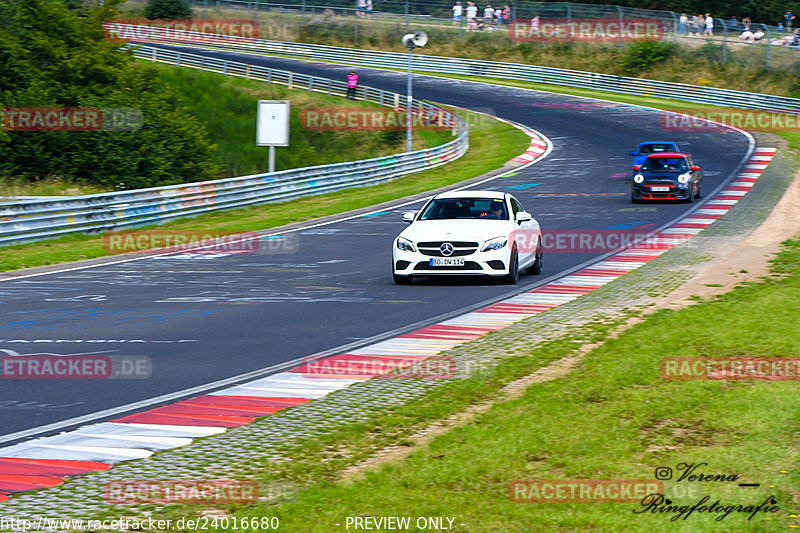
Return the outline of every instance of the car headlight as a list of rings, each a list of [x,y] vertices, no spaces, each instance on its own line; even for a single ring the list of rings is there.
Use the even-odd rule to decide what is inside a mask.
[[[486,242],[481,251],[485,252],[486,251],[497,250],[501,249],[506,246],[507,242],[507,237],[498,237],[486,241]]]
[[[398,237],[396,243],[397,248],[404,251],[416,252],[415,248],[413,244],[410,240],[400,237]]]
[[[691,178],[690,174],[686,173],[678,176],[678,182],[683,184],[688,183]]]
[[[642,183],[644,180],[645,179],[643,175],[641,174],[637,174],[633,177],[633,181],[636,183]]]

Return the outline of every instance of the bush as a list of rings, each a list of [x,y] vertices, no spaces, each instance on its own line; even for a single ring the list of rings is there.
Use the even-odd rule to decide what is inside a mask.
[[[622,70],[626,73],[637,74],[647,70],[657,63],[665,60],[672,56],[675,50],[675,45],[671,43],[663,43],[655,41],[643,41],[634,43],[626,50],[621,64]]]
[[[148,0],[144,13],[146,18],[152,20],[163,20],[190,19],[192,15],[190,6],[187,0]]]

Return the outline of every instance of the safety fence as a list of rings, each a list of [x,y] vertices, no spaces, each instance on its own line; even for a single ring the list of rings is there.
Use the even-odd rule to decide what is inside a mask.
[[[607,91],[616,93],[681,100],[709,105],[787,112],[800,112],[800,99],[764,94],[718,88],[540,66],[449,57],[414,54],[414,67],[416,71],[505,79]],[[176,32],[154,27],[138,27],[111,23],[111,33],[153,42],[205,47],[223,50],[279,55],[318,61],[336,62],[356,66],[400,69],[407,67],[407,55],[403,53],[349,48],[193,32]]]
[[[468,124],[455,114],[425,102],[413,100],[412,111],[415,116],[452,130],[456,138],[440,146],[411,152],[363,160],[180,185],[52,199],[0,203],[0,245],[28,242],[80,232],[91,233],[161,223],[178,217],[193,216],[212,211],[294,199],[359,186],[367,186],[389,181],[403,175],[426,170],[459,158],[468,150]],[[237,62],[213,59],[205,56],[145,46],[135,47],[134,54],[144,59],[284,85],[296,89],[302,89],[342,96],[346,94],[346,82]],[[407,102],[404,95],[360,85],[356,98],[399,109]]]
[[[528,21],[538,16],[543,24],[554,21],[577,23],[601,19],[623,23],[639,21],[657,21],[661,28],[660,39],[683,45],[681,52],[723,63],[733,63],[757,67],[782,69],[796,66],[800,57],[799,46],[791,46],[793,30],[776,21],[750,21],[746,8],[741,9],[741,19],[723,18],[712,7],[710,31],[706,32],[705,13],[685,13],[602,4],[588,4],[565,2],[536,2],[523,0],[475,2],[478,8],[477,19],[484,19],[485,8],[491,5],[502,10],[507,5],[510,12],[505,25],[488,23],[482,26],[483,33],[493,31],[496,39],[508,34],[508,22]],[[430,31],[436,28],[459,40],[471,35],[465,16],[454,22],[452,10],[455,0],[375,0],[369,15],[358,7],[358,0],[334,0],[307,2],[303,0],[272,0],[265,2],[254,0],[192,0],[197,18],[249,17],[258,22],[262,38],[297,41],[300,29],[322,24],[333,24],[337,27],[352,26],[352,36],[372,34],[377,28],[394,26],[405,21],[405,25],[414,24],[415,28]],[[794,28],[800,27],[800,20],[795,20]]]

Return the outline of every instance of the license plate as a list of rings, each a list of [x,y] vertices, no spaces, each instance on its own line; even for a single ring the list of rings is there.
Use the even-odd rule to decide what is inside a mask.
[[[431,258],[429,261],[430,266],[464,266],[464,258]]]
[[[652,186],[650,191],[657,192],[668,192],[671,188],[667,186]]]

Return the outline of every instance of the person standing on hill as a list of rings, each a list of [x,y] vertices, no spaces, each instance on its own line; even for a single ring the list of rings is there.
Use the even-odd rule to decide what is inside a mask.
[[[792,25],[795,18],[795,14],[794,16],[791,11],[787,11],[784,16],[785,20],[786,20],[785,27],[787,30],[787,32],[791,33]]]
[[[705,16],[705,30],[704,35],[709,37],[713,37],[713,19],[710,15],[710,13],[706,13]]]
[[[452,8],[453,14],[453,21],[451,25],[456,26],[460,25],[463,9],[461,2],[458,0]]]
[[[351,73],[347,75],[347,89],[346,98],[351,100],[355,100],[357,84],[358,84],[358,76],[355,71],[351,71]]]

